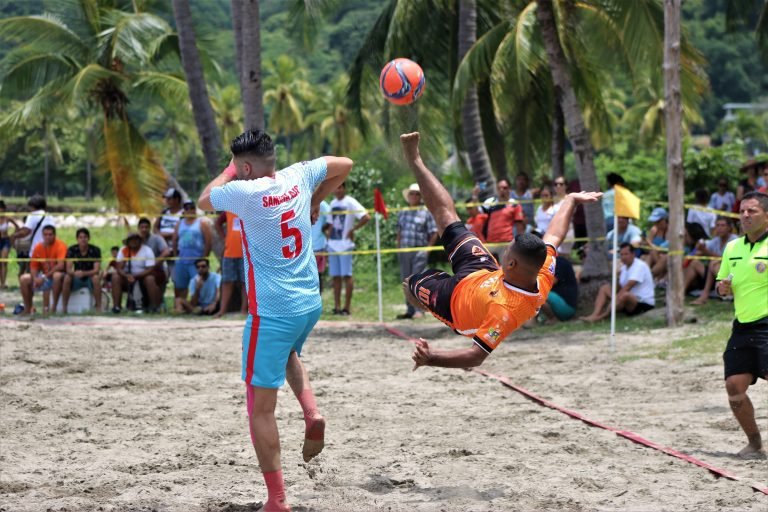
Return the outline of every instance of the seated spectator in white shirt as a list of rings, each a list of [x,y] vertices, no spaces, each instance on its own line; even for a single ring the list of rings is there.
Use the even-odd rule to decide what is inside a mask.
[[[620,246],[619,254],[622,264],[619,279],[619,288],[616,299],[616,312],[623,312],[629,316],[639,315],[655,307],[654,282],[649,266],[640,258],[636,258],[632,247],[629,243],[625,243]],[[593,312],[589,315],[580,319],[589,322],[595,322],[610,317],[611,289],[611,284],[604,284],[599,290]]]
[[[122,293],[127,292],[130,296],[133,292],[134,286],[139,285],[143,296],[148,299],[149,312],[157,312],[161,302],[160,289],[153,274],[155,262],[154,254],[151,248],[142,244],[141,234],[132,231],[125,240],[125,246],[119,251],[116,262],[115,271],[112,276],[113,313],[121,313],[121,305]]]
[[[188,287],[191,294],[189,301],[178,296],[175,300],[175,309],[177,313],[193,313],[203,315],[212,315],[218,312],[221,298],[221,278],[220,274],[214,272],[210,272],[208,259],[202,258],[195,261],[197,276],[191,279]]]
[[[722,256],[725,247],[728,242],[738,237],[733,232],[733,219],[726,217],[719,217],[716,222],[714,233],[714,237],[702,244],[697,244],[697,253],[703,256],[708,256],[718,258]],[[709,295],[713,288],[716,277],[721,265],[721,260],[717,259],[713,259],[708,262],[694,261],[693,264],[697,264],[706,267],[706,273],[705,284],[698,299],[691,302],[692,305],[704,305],[709,299]]]
[[[702,210],[694,208],[690,208],[687,213],[686,222],[691,223],[698,223],[704,228],[707,238],[711,237],[711,230],[715,227],[715,223],[717,219],[717,213]],[[707,189],[697,189],[695,192],[695,204],[704,208],[708,208],[708,199],[709,195]]]

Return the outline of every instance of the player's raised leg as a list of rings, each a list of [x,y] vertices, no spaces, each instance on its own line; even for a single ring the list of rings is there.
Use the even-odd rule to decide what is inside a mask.
[[[416,177],[424,202],[436,221],[439,236],[441,235],[447,226],[460,220],[455,208],[454,201],[446,189],[422,161],[419,151],[419,142],[420,136],[418,132],[400,135],[400,139],[405,159]]]
[[[305,438],[302,453],[304,461],[308,462],[320,453],[324,447],[325,420],[318,410],[315,397],[311,387],[308,372],[295,352],[291,352],[286,369],[286,378],[302,408],[305,422]]]

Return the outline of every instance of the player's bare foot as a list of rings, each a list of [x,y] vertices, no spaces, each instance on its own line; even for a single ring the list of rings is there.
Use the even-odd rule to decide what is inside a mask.
[[[313,417],[305,419],[305,438],[302,450],[303,460],[307,463],[323,451],[324,444],[325,419],[319,414]]]
[[[406,299],[408,303],[422,311],[426,311],[426,308],[412,293],[409,286],[409,278],[405,279],[402,284],[404,294]]]
[[[290,507],[284,499],[282,500],[276,500],[268,501],[260,510],[263,512],[291,512]]]
[[[756,459],[764,459],[768,458],[768,454],[764,448],[758,445],[758,447],[752,443],[748,443],[743,449],[738,452],[737,456],[743,459],[753,460]]]

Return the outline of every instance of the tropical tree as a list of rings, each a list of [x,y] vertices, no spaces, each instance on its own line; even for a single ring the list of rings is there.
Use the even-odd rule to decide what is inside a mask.
[[[121,210],[135,212],[156,210],[168,176],[155,153],[131,120],[128,110],[129,95],[144,95],[158,99],[186,94],[186,86],[180,77],[156,71],[155,62],[173,49],[174,32],[163,18],[138,10],[124,11],[114,8],[111,0],[68,0],[52,4],[53,11],[42,15],[8,18],[0,21],[0,33],[19,44],[0,63],[1,95],[19,100],[18,106],[6,113],[0,121],[0,134],[10,137],[24,127],[40,121],[44,116],[65,115],[67,110],[74,107],[88,114],[100,112],[101,126],[95,141],[98,148],[97,170],[108,174]]]
[[[269,62],[265,67],[268,75],[264,80],[265,91],[264,96],[264,104],[269,110],[269,116],[268,129],[272,134],[286,137],[286,149],[290,155],[293,137],[301,132],[304,128],[304,107],[310,99],[312,94],[312,88],[305,78],[307,72],[302,68],[298,67],[294,59],[287,55],[281,55],[273,62]]]
[[[261,48],[260,31],[259,0],[232,0],[233,19],[240,18],[235,22],[236,36],[236,51],[239,55],[239,77],[241,88],[241,93],[244,109],[246,129],[264,129],[264,104],[261,65]]]
[[[173,10],[177,28],[180,53],[188,87],[192,110],[203,153],[208,171],[211,176],[217,176],[220,171],[221,141],[213,110],[209,98],[202,65],[198,49],[188,0],[173,0]]]
[[[225,150],[228,150],[230,142],[243,131],[243,122],[244,116],[239,87],[235,85],[228,85],[224,86],[214,85],[211,91],[211,101],[214,112],[216,116],[216,123],[220,127]]]

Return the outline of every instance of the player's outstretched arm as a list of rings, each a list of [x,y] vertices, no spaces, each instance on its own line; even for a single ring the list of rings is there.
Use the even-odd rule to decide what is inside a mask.
[[[315,190],[312,197],[312,209],[317,208],[325,197],[326,197],[345,181],[351,171],[354,162],[350,159],[345,157],[325,156],[327,167],[326,177]]]
[[[488,354],[477,346],[473,344],[471,347],[465,349],[449,350],[438,350],[430,348],[427,342],[420,338],[416,343],[414,352],[412,358],[415,364],[413,369],[415,370],[422,366],[431,366],[453,368],[466,368],[480,366]]]
[[[570,222],[577,205],[584,203],[597,202],[603,194],[600,192],[580,192],[568,194],[562,202],[559,209],[551,221],[547,230],[543,237],[545,243],[558,247],[562,242],[567,234]]]

